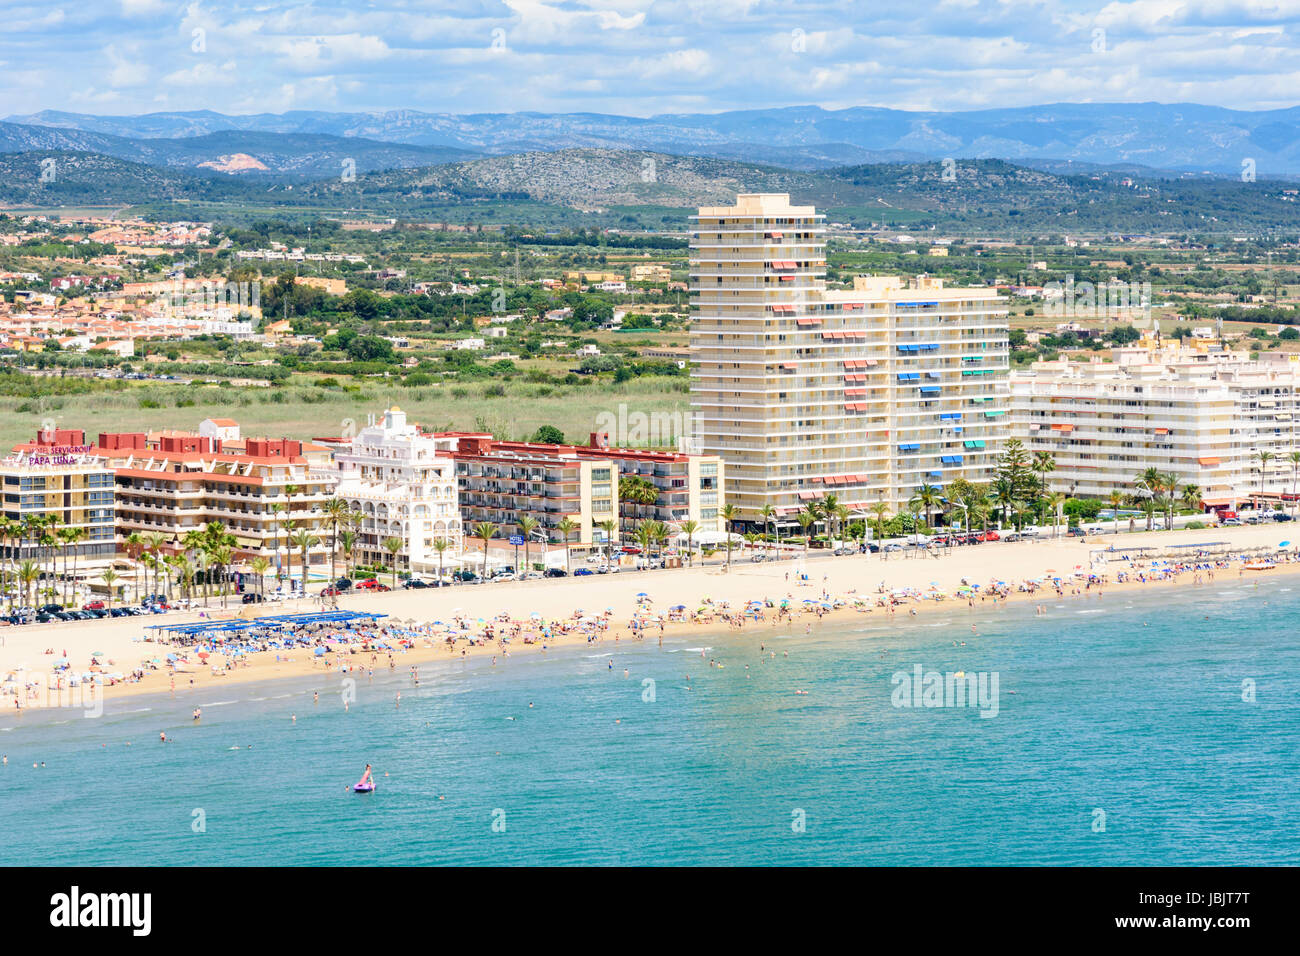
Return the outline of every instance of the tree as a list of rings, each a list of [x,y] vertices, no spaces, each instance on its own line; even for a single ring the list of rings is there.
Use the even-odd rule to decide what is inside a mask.
[[[133,532],[124,539],[125,549],[130,560],[138,565],[133,575],[134,603],[139,603],[140,598],[138,561],[143,548],[143,537],[137,532]]]
[[[439,557],[438,580],[441,583],[443,579],[443,567],[444,553],[451,544],[446,538],[438,537],[433,540],[431,545],[437,553]]]
[[[271,564],[269,560],[263,556],[258,556],[250,562],[251,568],[257,577],[258,583],[258,595],[264,596],[265,575],[269,571]]]
[[[883,540],[885,533],[884,528],[886,520],[890,514],[890,508],[885,502],[876,502],[869,506],[867,510],[875,516],[876,520],[877,540]]]
[[[105,570],[101,576],[106,588],[107,596],[107,606],[111,611],[114,597],[114,585],[118,579],[117,573],[110,567]]]
[[[565,437],[563,432],[558,428],[552,425],[543,425],[538,428],[527,441],[534,443],[560,445],[565,444]]]
[[[570,555],[569,540],[570,536],[579,526],[567,515],[561,518],[556,524],[556,529],[562,536],[565,546],[566,568],[566,575],[570,570]]]
[[[1145,509],[1147,516],[1147,531],[1151,531],[1153,526],[1153,515],[1157,499],[1164,488],[1166,475],[1156,467],[1148,467],[1135,478],[1135,485],[1146,490],[1144,497]]]
[[[1255,453],[1255,458],[1259,461],[1260,475],[1260,494],[1264,494],[1264,487],[1265,479],[1268,463],[1276,457],[1275,454],[1264,450],[1260,450]]]
[[[278,502],[270,503],[268,510],[272,516],[273,527],[272,549],[275,557],[277,584],[283,579],[283,570],[279,561],[279,550],[280,532],[285,512],[285,505]]]
[[[499,529],[497,525],[490,522],[479,522],[474,527],[472,531],[473,536],[477,538],[482,542],[483,554],[482,576],[486,579],[486,570],[488,554],[488,545],[491,539],[497,535]]]
[[[325,516],[330,525],[331,531],[330,539],[331,553],[330,576],[333,582],[336,578],[336,562],[338,539],[338,529],[340,524],[345,522],[350,509],[346,501],[337,497],[332,497],[326,501],[324,508]]]
[[[809,508],[806,507],[797,513],[795,517],[801,528],[803,534],[805,545],[804,551],[806,556],[810,545],[810,530],[818,519],[816,514]]]
[[[692,542],[694,533],[699,530],[699,522],[692,520],[685,520],[679,524],[681,532],[686,534],[687,538],[686,546],[686,550],[688,565],[693,565],[693,551]]]
[[[1297,480],[1300,479],[1300,451],[1293,451],[1288,454],[1288,459],[1292,466],[1293,476],[1293,489],[1292,493],[1293,503],[1293,512],[1296,508],[1300,501],[1297,497]]]
[[[25,559],[19,564],[17,574],[19,582],[23,588],[24,605],[32,607],[32,587],[34,582],[38,581],[41,573],[38,563],[31,559]]]
[[[1058,525],[1061,509],[1066,499],[1066,495],[1060,492],[1050,492],[1043,497],[1044,503],[1050,508],[1052,516],[1053,537],[1059,537],[1059,532]]]
[[[605,536],[607,551],[607,564],[612,564],[612,555],[615,533],[618,527],[616,522],[612,519],[604,519],[598,523],[598,527],[604,532]]]
[[[1126,496],[1122,491],[1116,490],[1112,490],[1109,495],[1108,499],[1112,509],[1114,522],[1114,533],[1119,534],[1119,510],[1124,501]]]
[[[915,495],[909,501],[909,508],[914,510],[921,509],[925,516],[925,522],[927,526],[932,527],[931,514],[934,508],[939,507],[942,502],[942,492],[939,487],[927,484],[922,484]]]
[[[391,536],[384,539],[383,546],[389,555],[389,559],[392,576],[392,587],[396,589],[398,565],[397,557],[404,545],[402,538],[395,536]]]
[[[294,534],[292,540],[294,545],[298,547],[300,551],[302,591],[304,598],[307,594],[308,572],[309,568],[308,553],[310,549],[320,544],[320,539],[309,528],[304,528]]]
[[[357,541],[357,533],[349,529],[340,533],[338,537],[339,547],[343,552],[345,560],[345,575],[350,577],[351,571],[351,560]]]
[[[532,534],[538,525],[538,520],[530,515],[524,515],[519,519],[518,524],[520,532],[524,539],[525,559],[525,571],[531,571],[530,552]]]
[[[764,534],[764,538],[768,539],[768,530],[769,523],[773,522],[776,515],[776,510],[772,504],[766,503],[758,512],[763,524]]]
[[[1202,504],[1202,498],[1199,487],[1194,484],[1185,484],[1182,490],[1182,499],[1184,506],[1190,510],[1197,511],[1201,510]]]
[[[724,532],[726,536],[726,567],[730,568],[732,546],[731,535],[732,525],[737,515],[735,506],[729,503],[722,508],[720,514],[723,520],[724,528]]]

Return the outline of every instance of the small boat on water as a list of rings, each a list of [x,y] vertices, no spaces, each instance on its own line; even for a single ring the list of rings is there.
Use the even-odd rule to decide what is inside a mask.
[[[1255,561],[1253,562],[1247,562],[1243,564],[1243,569],[1255,571],[1276,569],[1277,565],[1272,563]]]

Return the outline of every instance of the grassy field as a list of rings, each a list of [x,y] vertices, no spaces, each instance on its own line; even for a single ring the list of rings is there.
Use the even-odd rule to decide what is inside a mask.
[[[669,423],[690,410],[686,378],[641,378],[618,383],[566,386],[490,382],[418,387],[363,385],[357,392],[297,385],[283,388],[197,387],[149,384],[121,391],[43,398],[0,398],[0,440],[6,450],[17,442],[30,440],[47,418],[62,428],[83,428],[92,441],[99,432],[152,430],[165,428],[194,429],[206,417],[229,417],[241,423],[243,435],[300,438],[341,435],[348,427],[363,428],[368,416],[396,404],[428,430],[490,430],[500,438],[525,439],[542,424],[559,427],[570,441],[584,443],[602,411],[618,415],[620,403],[631,413],[657,414]]]

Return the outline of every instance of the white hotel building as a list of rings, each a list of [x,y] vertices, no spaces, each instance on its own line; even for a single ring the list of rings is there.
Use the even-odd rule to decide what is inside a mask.
[[[1028,450],[1052,452],[1057,469],[1048,476],[1051,487],[1082,497],[1106,498],[1112,490],[1137,493],[1136,477],[1150,467],[1178,477],[1180,485],[1196,484],[1207,508],[1235,508],[1253,492],[1290,493],[1298,476],[1287,456],[1300,448],[1297,424],[1300,420],[1300,356],[1267,354],[1252,362],[1248,353],[1225,349],[1209,329],[1199,331],[1188,344],[1161,341],[1149,331],[1136,346],[1118,348],[1084,362],[1061,360],[1037,363],[1011,376],[1014,433],[1022,437]],[[1261,477],[1257,453],[1264,450],[1276,456]]]
[[[449,452],[455,440],[430,436],[406,421],[406,414],[395,406],[384,413],[382,419],[363,428],[350,443],[334,455],[339,481],[335,494],[363,516],[353,559],[361,563],[388,564],[392,558],[383,543],[394,536],[404,542],[397,558],[399,568],[419,572],[437,572],[440,558],[432,544],[440,538],[450,543],[442,559],[447,563],[463,549],[463,530],[459,506],[455,463]]]
[[[920,276],[908,286],[896,278],[858,277],[851,290],[826,290],[823,217],[811,206],[792,206],[784,194],[739,195],[735,206],[700,208],[691,237],[690,279],[695,313],[692,331],[692,407],[698,421],[699,451],[726,460],[728,497],[745,523],[761,524],[760,509],[771,504],[786,527],[805,504],[831,493],[852,510],[883,501],[893,511],[904,510],[921,485],[943,486],[957,478],[987,481],[1008,432],[1008,357],[1006,307],[994,288],[944,288],[940,280]]]

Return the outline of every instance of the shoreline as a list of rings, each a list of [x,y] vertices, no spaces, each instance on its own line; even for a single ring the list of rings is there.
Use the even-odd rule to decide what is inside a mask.
[[[584,646],[615,656],[620,642],[646,643],[694,633],[817,632],[822,626],[856,618],[879,622],[962,610],[976,616],[1015,603],[1057,604],[1062,598],[1098,598],[1198,586],[1193,569],[1144,582],[1117,582],[1116,575],[1131,566],[1111,560],[1102,571],[1108,578],[1101,584],[1068,576],[1095,567],[1088,559],[1107,545],[1169,549],[1189,536],[1205,542],[1204,531],[1125,535],[1120,542],[1098,538],[1028,542],[990,553],[997,543],[961,549],[938,558],[882,558],[878,555],[794,558],[755,564],[735,561],[726,573],[720,565],[651,572],[625,572],[615,575],[342,596],[338,608],[387,614],[389,623],[449,617],[449,606],[471,620],[491,621],[500,613],[524,607],[550,621],[571,621],[575,609],[601,607],[608,623],[593,642],[579,631],[532,642],[477,639],[474,644],[419,638],[412,649],[393,651],[393,669],[495,656],[500,659]],[[33,648],[67,649],[72,660],[103,646],[114,669],[134,669],[142,657],[161,657],[176,650],[167,643],[131,639],[147,625],[201,620],[200,610],[149,618],[116,618],[76,625],[53,625],[7,630],[0,654],[0,672],[9,673],[21,662],[35,675],[50,657]],[[347,678],[334,653],[316,658],[309,647],[289,651],[253,654],[219,674],[196,662],[174,675],[162,669],[147,673],[143,680],[96,687],[95,694],[106,701],[152,694],[172,694],[227,685],[315,677],[333,680]],[[652,605],[661,615],[672,604],[700,607],[730,604],[729,616],[743,615],[739,628],[716,612],[712,618],[647,624],[639,641],[630,626],[642,587],[651,592]],[[305,600],[273,606],[257,605],[207,609],[213,621],[321,609],[318,602]],[[1212,538],[1229,541],[1234,553],[1277,544],[1280,528],[1226,529]],[[1247,571],[1236,558],[1203,584],[1300,573],[1300,562],[1287,560],[1266,571]],[[341,651],[353,675],[388,665],[387,651]],[[1065,577],[1062,595],[1049,585],[1032,593],[1017,590],[1019,584],[1048,573]],[[820,599],[824,591],[846,604],[817,614],[801,611],[805,599]],[[743,618],[745,603],[758,598],[770,601],[761,620]],[[965,579],[982,587],[972,600],[951,597]],[[890,592],[911,591],[889,610],[879,605]],[[1005,582],[1009,589],[993,597],[983,584],[984,580]],[[0,696],[0,705],[14,714],[13,695]],[[790,613],[781,619],[777,613],[781,600],[790,603]],[[24,703],[23,711],[57,709]],[[853,607],[852,600],[865,601],[870,607]],[[943,601],[925,595],[945,594]]]

